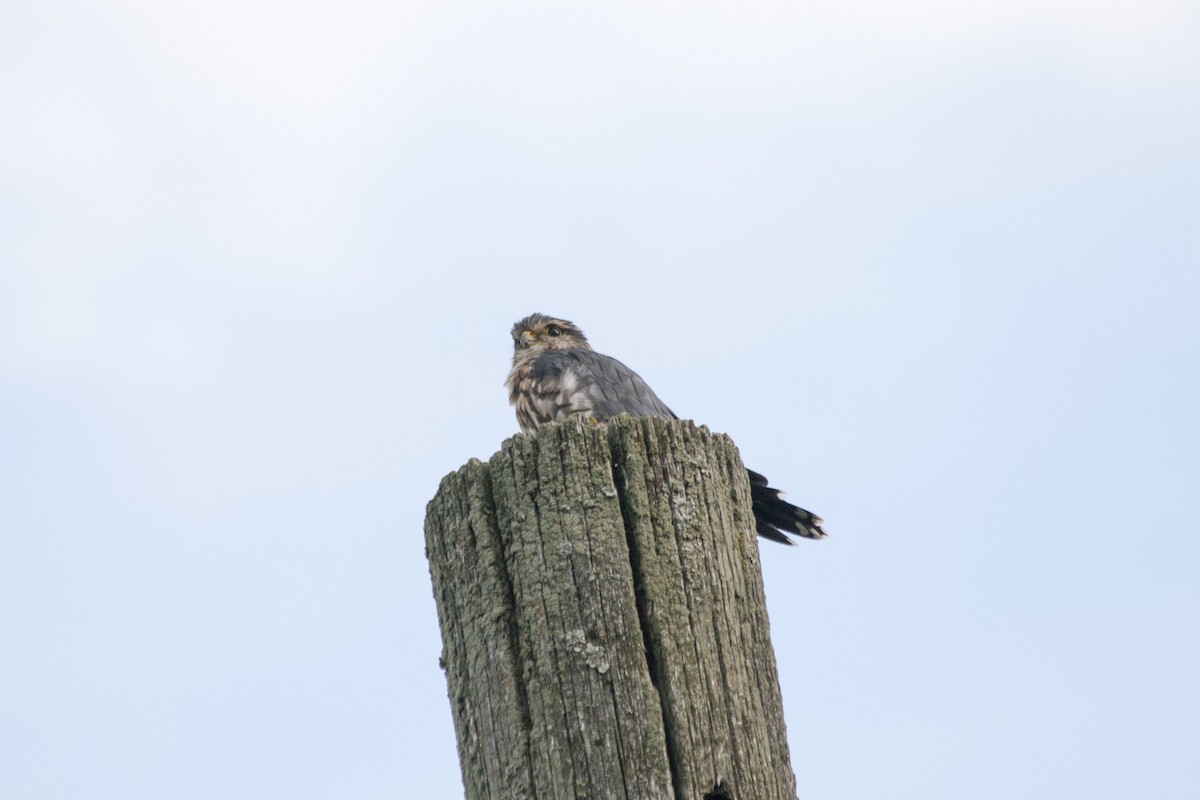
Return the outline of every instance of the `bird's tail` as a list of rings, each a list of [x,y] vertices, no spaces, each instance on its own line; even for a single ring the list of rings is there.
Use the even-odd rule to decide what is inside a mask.
[[[758,534],[767,539],[789,545],[794,543],[786,534],[792,534],[816,540],[828,538],[822,527],[822,520],[810,512],[789,503],[783,499],[780,491],[769,486],[767,480],[763,475],[747,469],[751,489],[752,507],[756,521]]]

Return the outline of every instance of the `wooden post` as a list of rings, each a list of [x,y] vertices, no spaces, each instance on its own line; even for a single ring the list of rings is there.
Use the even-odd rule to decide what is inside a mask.
[[[467,799],[557,800],[616,798],[631,800],[795,800],[795,778],[791,770],[745,469],[731,440],[689,423],[621,416],[602,426],[581,419],[508,439],[487,464],[474,460],[444,479],[426,514],[426,543],[444,645],[443,655]]]

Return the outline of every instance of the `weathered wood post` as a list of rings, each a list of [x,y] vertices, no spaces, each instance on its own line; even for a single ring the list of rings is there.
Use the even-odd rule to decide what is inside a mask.
[[[688,423],[622,416],[602,428],[586,419],[541,428],[536,435],[515,435],[485,464],[475,459],[444,479],[426,513],[426,542],[444,645],[443,656],[467,798],[674,800],[792,800],[796,797],[764,597],[746,473],[733,442]]]

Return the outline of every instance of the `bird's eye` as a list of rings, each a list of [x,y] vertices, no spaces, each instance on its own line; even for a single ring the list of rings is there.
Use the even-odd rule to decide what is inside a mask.
[[[556,337],[561,335],[563,331],[559,326],[551,324],[547,327],[546,332],[549,336]]]

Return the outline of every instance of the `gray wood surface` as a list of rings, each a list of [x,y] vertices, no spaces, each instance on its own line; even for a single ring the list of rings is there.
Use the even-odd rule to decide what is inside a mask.
[[[491,798],[567,798],[789,800],[795,797],[745,471],[732,441],[689,423],[621,416],[602,426],[580,419],[509,439],[487,464],[474,460],[444,479],[426,513],[426,543],[444,645],[443,654],[467,800]]]

